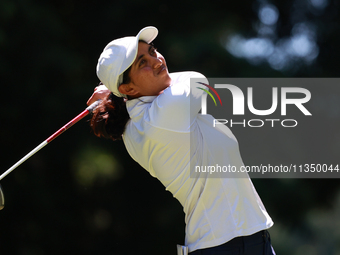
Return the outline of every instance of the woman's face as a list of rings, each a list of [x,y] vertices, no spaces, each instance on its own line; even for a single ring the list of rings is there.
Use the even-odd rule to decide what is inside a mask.
[[[120,92],[129,96],[135,98],[142,96],[156,96],[162,93],[164,89],[170,86],[171,81],[166,64],[164,57],[151,45],[147,44],[143,42],[139,42],[138,47],[138,51],[137,56],[134,62],[131,67],[129,75],[130,79],[130,83],[120,85],[119,90]]]

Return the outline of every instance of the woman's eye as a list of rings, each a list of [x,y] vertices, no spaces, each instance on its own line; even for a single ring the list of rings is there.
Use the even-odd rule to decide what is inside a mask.
[[[140,66],[143,65],[146,61],[143,59],[142,59],[139,64]]]

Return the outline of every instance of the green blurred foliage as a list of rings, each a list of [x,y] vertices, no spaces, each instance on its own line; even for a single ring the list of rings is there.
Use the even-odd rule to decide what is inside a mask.
[[[196,70],[210,77],[338,77],[339,39],[339,0],[318,1],[327,5],[315,8],[310,3],[318,4],[317,0],[235,1],[223,3],[219,1],[77,1],[1,0],[0,5],[0,72],[2,88],[1,134],[2,156],[2,172],[8,168],[82,110],[98,81],[95,70],[97,59],[104,46],[111,40],[122,36],[135,35],[143,26],[154,25],[161,31],[154,44],[165,57],[170,71]],[[122,142],[113,142],[96,138],[91,132],[88,122],[83,120],[18,168],[1,182],[5,193],[6,203],[5,209],[0,212],[0,254],[50,255],[57,254],[165,254],[176,254],[175,244],[184,242],[184,215],[180,205],[164,187],[129,157]],[[338,179],[255,179],[254,183],[275,224],[271,231],[273,244],[278,254],[339,254],[339,196]],[[315,29],[315,41],[318,47],[318,55],[315,60],[307,64],[296,59],[284,70],[273,69],[266,61],[234,57],[224,46],[231,35],[238,34],[245,38],[257,37],[256,27],[259,23],[258,11],[260,5],[267,3],[276,6],[279,16],[275,29],[275,41],[289,36],[294,26],[301,21],[311,23]],[[302,157],[309,147],[308,142],[299,139],[299,134],[283,134],[283,138],[268,143],[268,150],[283,146],[279,153],[293,151]],[[246,133],[238,135],[244,160],[251,161],[262,153],[255,148],[267,134],[259,132],[255,138]],[[339,130],[323,135],[331,141],[335,140],[333,153],[339,149],[340,138]]]

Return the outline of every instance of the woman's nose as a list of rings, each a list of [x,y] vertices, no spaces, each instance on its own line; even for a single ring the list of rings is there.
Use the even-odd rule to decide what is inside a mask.
[[[153,65],[154,70],[155,69],[159,68],[162,64],[162,62],[159,58],[155,58]]]

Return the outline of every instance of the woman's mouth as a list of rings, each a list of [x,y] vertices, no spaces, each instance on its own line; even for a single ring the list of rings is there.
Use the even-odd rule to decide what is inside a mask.
[[[159,74],[167,69],[166,68],[166,67],[163,63],[159,68],[158,72],[156,73]]]

